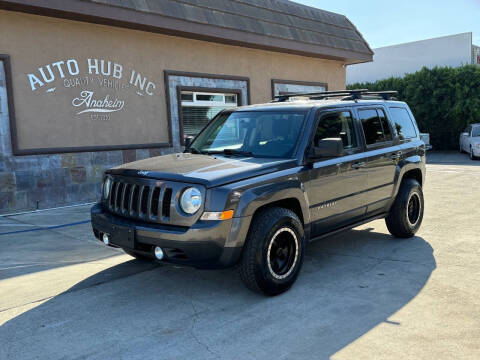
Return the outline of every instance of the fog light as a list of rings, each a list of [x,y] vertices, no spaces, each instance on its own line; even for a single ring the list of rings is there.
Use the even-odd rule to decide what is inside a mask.
[[[104,233],[102,237],[102,239],[105,245],[109,245],[109,238],[108,234]]]
[[[163,259],[164,255],[163,250],[159,247],[155,247],[154,252],[155,253],[155,257],[159,260]]]

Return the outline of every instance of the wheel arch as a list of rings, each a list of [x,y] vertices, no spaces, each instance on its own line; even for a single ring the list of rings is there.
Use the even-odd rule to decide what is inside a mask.
[[[413,179],[417,181],[420,185],[421,186],[423,186],[423,176],[422,171],[418,168],[414,169],[412,169],[405,172],[402,177],[401,180],[402,181],[405,179]]]
[[[295,197],[291,197],[267,203],[257,208],[254,212],[252,216],[254,217],[261,211],[268,208],[278,207],[283,208],[290,210],[296,214],[304,226],[305,221],[301,205],[299,200]]]
[[[402,166],[397,166],[397,168],[394,185],[394,189],[392,194],[392,198],[388,207],[389,210],[395,200],[403,180],[409,178],[414,179],[418,181],[421,187],[423,187],[425,180],[425,164],[424,157],[416,155],[406,159],[402,162]]]
[[[307,199],[301,181],[298,179],[290,179],[286,181],[270,183],[257,187],[250,188],[243,193],[238,204],[236,212],[237,216],[248,216],[252,219],[263,209],[275,207],[280,207],[288,209],[294,212],[298,217],[304,227],[305,235],[309,235],[310,216]]]

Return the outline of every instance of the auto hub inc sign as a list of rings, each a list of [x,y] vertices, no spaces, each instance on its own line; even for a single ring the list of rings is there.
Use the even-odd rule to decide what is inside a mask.
[[[70,102],[75,116],[87,116],[92,120],[110,120],[114,113],[122,112],[128,105],[129,97],[133,94],[139,97],[153,97],[157,87],[155,83],[135,69],[129,69],[122,64],[105,59],[89,58],[84,60],[72,59],[59,60],[40,67],[26,75],[31,92],[44,92],[53,96],[68,89],[71,96]]]

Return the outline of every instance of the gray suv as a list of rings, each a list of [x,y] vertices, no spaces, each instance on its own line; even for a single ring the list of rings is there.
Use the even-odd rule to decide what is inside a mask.
[[[271,103],[242,107],[221,112],[192,140],[188,139],[185,152],[152,158],[122,165],[105,172],[101,201],[91,209],[94,235],[108,246],[119,247],[134,257],[194,266],[198,268],[223,268],[237,265],[241,278],[248,288],[269,295],[277,295],[289,289],[299,274],[308,242],[384,217],[391,235],[402,238],[414,236],[422,221],[424,208],[422,188],[425,176],[425,144],[420,139],[416,122],[407,104],[394,99],[395,92],[369,92],[365,90],[346,91],[280,95]]]

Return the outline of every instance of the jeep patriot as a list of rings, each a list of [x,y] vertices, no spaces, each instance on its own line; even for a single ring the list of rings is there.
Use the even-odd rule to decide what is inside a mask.
[[[315,93],[279,95],[271,103],[241,107],[222,111],[193,139],[187,138],[185,153],[165,155],[121,165],[105,172],[101,200],[91,210],[94,235],[108,246],[119,247],[135,258],[169,262],[203,268],[223,268],[237,265],[241,279],[249,289],[269,295],[277,295],[290,288],[299,274],[308,242],[384,217],[389,231],[394,237],[405,238],[413,236],[421,225],[424,208],[422,188],[425,176],[425,145],[420,139],[417,124],[407,104],[394,99],[395,92],[369,92],[365,89]]]

